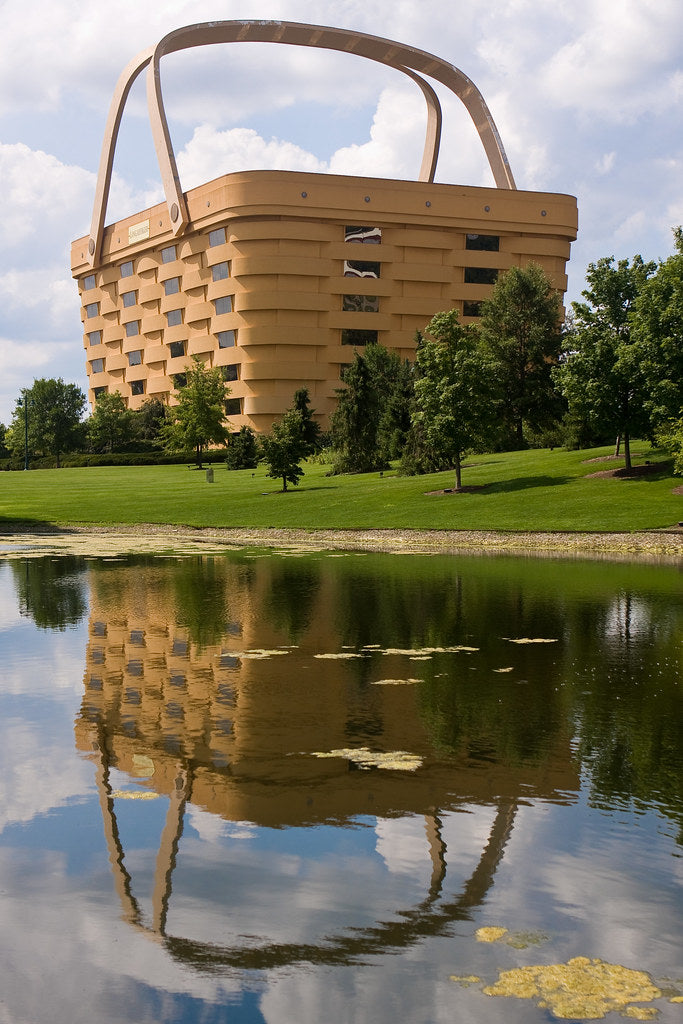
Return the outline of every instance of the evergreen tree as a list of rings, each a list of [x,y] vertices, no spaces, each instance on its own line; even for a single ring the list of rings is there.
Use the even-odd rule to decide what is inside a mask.
[[[318,450],[320,443],[320,424],[312,418],[315,411],[310,408],[309,390],[305,387],[297,389],[294,395],[293,408],[301,414],[303,435],[306,444],[308,448],[307,455],[312,454]]]
[[[227,442],[226,465],[229,470],[251,469],[256,467],[259,459],[258,444],[256,436],[253,430],[247,426],[242,426],[238,432],[230,435]]]
[[[410,366],[382,345],[367,345],[363,353],[356,352],[353,363],[345,370],[343,379],[345,387],[337,391],[338,403],[332,417],[331,436],[334,453],[334,471],[344,473],[365,472],[386,468],[390,460],[400,455],[409,427],[409,412],[412,393],[412,372]]]
[[[135,432],[140,439],[153,443],[161,441],[162,429],[169,417],[169,408],[157,398],[148,398],[134,413]]]

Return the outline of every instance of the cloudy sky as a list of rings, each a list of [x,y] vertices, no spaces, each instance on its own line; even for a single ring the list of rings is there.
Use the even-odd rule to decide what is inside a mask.
[[[683,95],[683,9],[678,0],[329,0],[169,0],[159,5],[123,0],[87,5],[70,0],[0,0],[0,421],[9,422],[18,392],[36,377],[54,376],[86,386],[78,297],[69,266],[70,241],[87,233],[104,122],[117,75],[133,56],[172,29],[198,21],[257,18],[311,22],[384,35],[435,53],[459,67],[477,84],[493,112],[519,188],[564,192],[578,196],[580,227],[570,266],[569,300],[579,297],[587,263],[605,255],[665,258],[672,249],[671,226],[683,222],[683,141],[681,134]],[[299,48],[246,44],[206,48],[164,59],[164,93],[184,189],[239,168],[282,168],[414,178],[419,167],[424,129],[424,103],[418,90],[398,73],[351,56]],[[162,198],[147,122],[143,81],[131,93],[119,143],[108,219],[128,215]],[[493,184],[480,144],[460,102],[443,94],[445,133],[436,180],[449,183]]]

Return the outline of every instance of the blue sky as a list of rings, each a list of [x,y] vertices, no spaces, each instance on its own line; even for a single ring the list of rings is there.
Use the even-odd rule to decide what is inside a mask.
[[[519,188],[576,194],[579,205],[579,238],[572,251],[568,300],[579,298],[587,263],[605,255],[665,258],[672,249],[671,227],[683,222],[683,8],[677,0],[476,0],[467,3],[439,0],[171,0],[155,5],[123,0],[87,5],[69,0],[0,0],[0,420],[8,424],[18,392],[36,377],[54,376],[86,386],[78,296],[69,268],[69,243],[88,230],[103,128],[111,95],[120,71],[133,56],[172,29],[198,21],[256,18],[311,22],[379,34],[428,50],[460,67],[481,89],[499,129]],[[400,74],[354,57],[300,48],[242,44],[173,55],[163,65],[164,93],[184,189],[240,168],[272,167],[414,178],[419,167],[424,129],[424,103],[418,90]],[[143,83],[131,93],[117,153],[109,219],[128,215],[162,198],[147,122]],[[446,125],[436,180],[450,183],[493,184],[479,141],[459,101],[441,93]]]

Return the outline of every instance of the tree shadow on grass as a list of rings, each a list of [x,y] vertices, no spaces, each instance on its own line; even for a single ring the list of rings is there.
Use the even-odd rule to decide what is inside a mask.
[[[494,481],[484,485],[484,493],[506,493],[535,488],[548,487],[566,484],[572,481],[575,478],[571,476],[556,476],[538,475],[540,476],[522,477],[504,481]]]
[[[315,485],[306,487],[302,487],[297,485],[289,485],[286,492],[281,488],[270,490],[266,492],[261,492],[261,496],[267,496],[275,494],[288,494],[303,493],[312,491],[333,490],[338,490],[338,487],[330,485]]]
[[[33,533],[50,534],[62,534],[76,532],[71,528],[39,519],[18,519],[6,516],[0,516],[0,533],[11,534]]]

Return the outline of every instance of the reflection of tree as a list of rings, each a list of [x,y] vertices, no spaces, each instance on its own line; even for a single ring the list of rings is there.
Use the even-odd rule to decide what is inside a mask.
[[[28,558],[11,562],[21,615],[30,616],[39,628],[63,630],[78,623],[87,611],[83,576],[85,565],[84,559],[74,556],[66,556],[59,559],[47,558]]]
[[[420,690],[420,714],[437,749],[453,754],[510,766],[541,762],[554,755],[570,733],[563,698],[552,684],[553,676],[549,674],[547,683],[540,674],[534,684],[512,682],[508,674],[473,674],[465,666],[459,675],[430,672],[425,685]]]
[[[271,561],[268,592],[265,601],[264,616],[283,632],[289,642],[297,643],[310,624],[313,616],[317,596],[320,586],[320,563],[311,559],[299,560],[280,559]]]
[[[231,566],[225,559],[198,557],[183,558],[177,562],[173,575],[173,584],[175,592],[177,622],[187,629],[191,640],[199,650],[219,642],[224,634],[229,615],[227,603],[229,587],[228,582]]]

